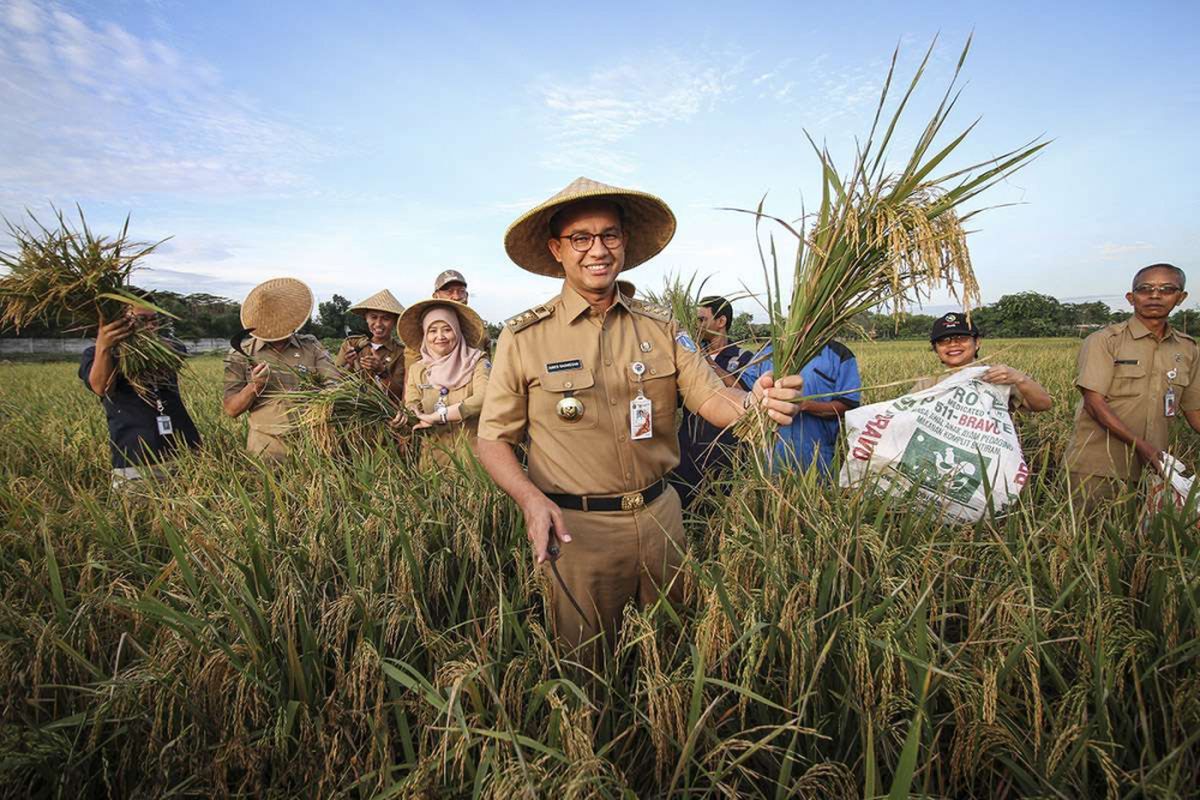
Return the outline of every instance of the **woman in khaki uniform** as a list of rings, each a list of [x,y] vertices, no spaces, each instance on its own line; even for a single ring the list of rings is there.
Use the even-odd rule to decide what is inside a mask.
[[[313,305],[313,293],[303,282],[293,278],[274,278],[252,289],[241,307],[241,321],[246,333],[252,337],[248,347],[231,349],[225,357],[223,407],[228,416],[237,417],[249,411],[247,450],[269,462],[281,462],[289,452],[286,438],[294,427],[290,402],[284,397],[285,393],[299,388],[309,374],[328,380],[336,379],[339,373],[328,353],[315,337],[297,333],[310,317]]]
[[[368,378],[375,379],[398,402],[403,401],[405,366],[405,347],[395,336],[396,323],[405,309],[389,290],[384,289],[351,307],[349,311],[364,318],[370,332],[368,336],[358,335],[349,337],[343,342],[335,359],[336,366],[343,369],[358,367]]]
[[[465,446],[474,451],[479,415],[482,408],[491,364],[480,347],[485,337],[485,328],[479,316],[467,306],[451,300],[432,298],[410,306],[399,319],[398,331],[406,346],[420,352],[421,358],[409,369],[404,396],[405,405],[415,412],[420,421],[414,428],[428,430],[423,443],[423,456],[441,464],[449,463],[455,450]]]

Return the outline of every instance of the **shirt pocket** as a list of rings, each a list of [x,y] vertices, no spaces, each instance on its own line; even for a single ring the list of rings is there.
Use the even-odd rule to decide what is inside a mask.
[[[643,395],[651,401],[652,427],[655,437],[674,437],[679,391],[676,365],[672,359],[660,355],[656,357],[644,356],[641,363],[645,366],[640,382],[630,367],[626,369],[630,394],[629,399],[636,397],[640,388]],[[628,425],[629,406],[623,409]]]
[[[1133,397],[1142,395],[1145,391],[1146,368],[1140,364],[1123,364],[1119,363],[1114,365],[1113,375],[1108,394],[1109,397]]]
[[[541,389],[533,393],[530,401],[536,404],[531,409],[531,417],[550,420],[550,426],[567,430],[584,430],[596,428],[602,400],[595,386],[595,378],[590,368],[583,367],[571,370],[541,373],[539,383]],[[564,418],[559,412],[559,403],[568,397],[573,397],[583,405],[582,414],[575,420]]]

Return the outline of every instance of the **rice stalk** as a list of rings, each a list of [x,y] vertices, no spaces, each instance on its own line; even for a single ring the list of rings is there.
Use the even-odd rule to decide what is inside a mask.
[[[170,317],[174,316],[136,294],[129,279],[141,261],[166,240],[151,244],[132,242],[128,236],[129,217],[115,239],[94,234],[79,208],[79,228],[72,227],[61,210],[54,209],[58,227],[46,227],[29,211],[30,224],[22,225],[5,219],[9,234],[16,244],[16,253],[0,252],[0,266],[8,271],[0,280],[0,328],[9,327],[17,330],[39,322],[71,332],[94,333],[100,326],[127,314],[135,306]],[[140,395],[147,396],[164,377],[177,373],[184,365],[183,356],[162,337],[165,332],[136,318],[132,334],[118,345],[115,352],[118,369]]]

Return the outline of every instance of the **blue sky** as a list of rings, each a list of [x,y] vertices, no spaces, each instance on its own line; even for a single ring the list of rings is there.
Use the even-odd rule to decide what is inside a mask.
[[[802,136],[805,128],[846,163],[855,138],[866,132],[892,49],[901,45],[901,74],[908,75],[935,34],[941,36],[932,68],[909,119],[914,129],[933,108],[968,34],[975,35],[956,122],[983,119],[963,150],[960,164],[997,154],[1041,135],[1055,140],[1042,157],[986,197],[984,204],[1020,203],[981,214],[970,244],[986,301],[1025,289],[1073,300],[1101,298],[1119,307],[1131,273],[1146,262],[1169,261],[1196,271],[1200,173],[1193,144],[1200,125],[1200,3],[982,4],[653,4],[378,4],[0,0],[0,210],[7,216],[79,202],[96,228],[113,228],[130,212],[139,239],[173,236],[142,283],[185,291],[208,291],[241,299],[254,282],[283,273],[303,277],[323,300],[336,292],[357,300],[387,286],[405,303],[427,295],[433,275],[450,266],[468,274],[474,306],[494,321],[544,300],[557,290],[555,282],[522,272],[503,255],[502,232],[517,215],[580,175],[654,192],[666,199],[680,217],[677,238],[662,255],[628,275],[641,288],[658,288],[669,272],[710,276],[706,289],[730,293],[763,287],[751,220],[716,208],[754,205],[765,192],[769,211],[792,218],[819,192],[815,159]]]

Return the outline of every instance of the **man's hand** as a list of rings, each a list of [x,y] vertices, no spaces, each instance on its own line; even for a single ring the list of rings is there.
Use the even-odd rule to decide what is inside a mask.
[[[766,409],[769,417],[781,426],[790,425],[800,410],[795,400],[802,396],[803,378],[799,375],[786,376],[776,380],[771,372],[762,374],[756,381],[752,389],[754,401]]]
[[[101,318],[96,340],[96,351],[108,351],[132,334],[134,330],[133,321],[126,316],[122,316],[111,322],[105,323]]]
[[[254,386],[256,394],[261,394],[266,385],[270,375],[270,367],[266,362],[262,362],[252,367],[249,378],[249,383]]]
[[[1138,439],[1135,444],[1135,450],[1138,456],[1150,466],[1157,474],[1162,475],[1163,471],[1161,457],[1164,452],[1147,441],[1143,439]]]
[[[351,368],[355,367],[357,363],[359,355],[359,351],[354,349],[348,349],[344,356],[346,365]]]
[[[1027,380],[1028,376],[1021,372],[1005,365],[996,365],[991,367],[983,374],[982,381],[998,385],[1017,385]]]
[[[566,528],[561,509],[539,491],[535,496],[520,504],[525,521],[527,537],[530,541],[534,552],[536,564],[540,565],[546,562],[549,557],[548,551],[552,535],[564,544],[573,541]]]
[[[370,372],[378,374],[383,371],[385,364],[381,358],[380,358],[372,351],[364,354],[359,360],[359,364],[361,368]]]

